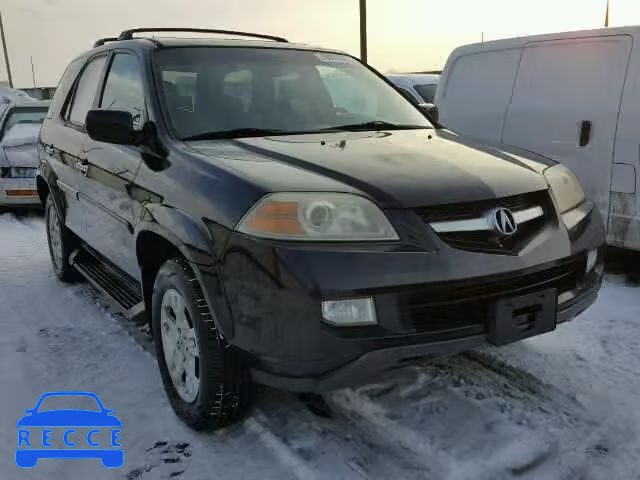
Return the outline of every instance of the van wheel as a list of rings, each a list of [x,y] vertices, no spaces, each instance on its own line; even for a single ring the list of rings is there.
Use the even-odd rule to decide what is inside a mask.
[[[152,298],[152,328],[157,360],[165,390],[172,406],[178,417],[193,429],[221,428],[240,418],[245,412],[249,404],[251,383],[249,373],[236,352],[228,345],[215,326],[214,313],[207,304],[198,281],[186,259],[173,259],[165,262],[160,269],[156,278]]]
[[[51,193],[47,198],[45,209],[46,228],[50,257],[53,270],[58,279],[68,283],[78,280],[80,277],[79,273],[69,264],[69,258],[72,252],[78,245],[77,239],[71,231],[69,231],[60,217],[53,201]]]

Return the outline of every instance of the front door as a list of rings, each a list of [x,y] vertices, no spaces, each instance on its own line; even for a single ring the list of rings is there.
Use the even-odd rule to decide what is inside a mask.
[[[138,147],[103,143],[87,138],[83,148],[87,161],[86,184],[82,197],[87,221],[87,235],[89,244],[136,279],[140,276],[136,258],[133,233],[134,225],[130,188],[142,159]],[[117,51],[111,59],[105,79],[102,95],[98,102],[98,108],[102,109],[130,111],[134,119],[134,129],[140,130],[146,118],[145,102],[140,63],[137,57],[132,54]]]

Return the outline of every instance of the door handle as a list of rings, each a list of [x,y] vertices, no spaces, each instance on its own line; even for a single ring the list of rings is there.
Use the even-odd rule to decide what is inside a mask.
[[[583,120],[580,125],[579,142],[579,146],[584,147],[589,144],[591,135],[592,126],[592,122],[588,120]]]
[[[82,172],[86,175],[87,172],[89,167],[88,163],[77,161],[76,164],[76,168]]]
[[[45,145],[44,149],[46,153],[47,154],[52,156],[53,155],[54,155],[55,150],[53,146],[49,145]]]

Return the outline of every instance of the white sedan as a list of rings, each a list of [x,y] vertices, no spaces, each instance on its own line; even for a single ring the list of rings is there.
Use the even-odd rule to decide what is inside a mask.
[[[39,101],[28,101],[12,104],[0,115],[0,207],[14,207],[21,206],[25,207],[40,206],[36,185],[36,171],[38,164],[37,144],[41,125],[47,113],[49,102]]]

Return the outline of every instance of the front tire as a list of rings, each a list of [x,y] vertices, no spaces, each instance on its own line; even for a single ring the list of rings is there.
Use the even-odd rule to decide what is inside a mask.
[[[241,417],[249,403],[251,384],[248,371],[235,351],[228,345],[215,326],[214,313],[207,304],[199,284],[187,261],[183,259],[173,259],[165,262],[156,277],[152,299],[152,328],[157,360],[165,390],[172,406],[178,417],[193,429],[218,428],[224,427]]]
[[[46,228],[51,264],[54,272],[58,279],[64,282],[69,283],[79,279],[79,274],[69,262],[70,255],[78,245],[77,239],[72,232],[67,229],[56,208],[51,194],[49,194],[46,201],[45,212]]]

